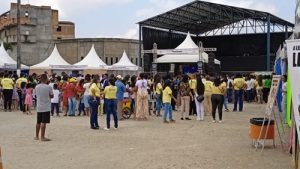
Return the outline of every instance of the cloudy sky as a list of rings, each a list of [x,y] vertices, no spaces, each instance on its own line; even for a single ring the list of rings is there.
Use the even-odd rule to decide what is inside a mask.
[[[36,5],[51,5],[53,9],[57,9],[60,10],[60,20],[65,20],[75,22],[76,26],[76,37],[80,38],[87,37],[109,37],[132,38],[138,38],[138,28],[136,24],[138,22],[149,17],[156,15],[185,4],[194,0],[20,0],[26,4],[28,3]],[[269,12],[289,21],[294,22],[295,0],[204,0],[211,2],[224,4]],[[8,11],[11,2],[17,2],[17,0],[0,0],[0,14]]]

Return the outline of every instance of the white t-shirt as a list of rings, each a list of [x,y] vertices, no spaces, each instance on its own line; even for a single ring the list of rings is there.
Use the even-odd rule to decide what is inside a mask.
[[[52,90],[55,83],[51,83],[48,85],[52,87]]]
[[[59,97],[60,93],[59,90],[54,90],[53,88],[53,98],[51,99],[51,103],[59,103]]]
[[[138,89],[146,88],[147,90],[147,80],[138,80],[136,83],[136,87],[138,87]]]
[[[247,89],[247,90],[251,90],[251,81],[249,80],[246,81]]]
[[[287,82],[284,82],[282,86],[282,96],[286,96],[287,92],[286,94],[287,90]]]
[[[255,79],[251,79],[250,82],[250,88],[253,89],[255,88],[255,82],[256,80]]]
[[[85,83],[83,86],[84,90],[85,88],[84,95],[89,95],[89,91],[90,85],[92,83]]]
[[[232,79],[228,79],[227,84],[227,88],[231,88],[229,87],[230,85],[229,86],[230,82],[232,85],[230,86],[233,86],[233,80]]]

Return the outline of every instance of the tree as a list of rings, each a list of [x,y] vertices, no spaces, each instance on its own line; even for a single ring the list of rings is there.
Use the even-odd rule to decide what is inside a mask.
[[[13,50],[13,48],[11,44],[12,43],[4,42],[4,45],[3,43],[5,50]]]

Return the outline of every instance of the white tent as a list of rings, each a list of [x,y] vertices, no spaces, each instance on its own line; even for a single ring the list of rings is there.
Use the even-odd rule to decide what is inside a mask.
[[[195,63],[199,61],[199,48],[194,42],[191,37],[190,33],[188,33],[185,40],[177,47],[175,48],[176,52],[177,53],[171,54],[167,54],[160,57],[155,61],[158,63]],[[204,52],[202,54],[203,61],[206,63],[208,63],[208,54]],[[185,53],[184,49],[197,49],[194,51],[198,51],[195,53]],[[214,60],[215,64],[220,64],[220,61],[216,59]],[[176,54],[179,53],[181,54]]]
[[[125,51],[125,49],[121,58],[118,63],[116,63],[111,66],[110,67],[111,70],[138,70],[139,68],[139,67],[131,62],[128,57]]]
[[[79,62],[73,65],[78,66],[88,66],[85,68],[90,69],[95,69],[106,68],[107,65],[103,62],[97,54],[95,49],[94,46],[94,44],[85,58]]]
[[[38,64],[31,66],[30,69],[64,69],[64,67],[67,67],[71,65],[65,61],[59,53],[57,49],[56,45],[55,45],[53,50],[50,56],[42,62]]]
[[[3,68],[16,69],[17,62],[9,56],[9,55],[6,51],[4,47],[3,43],[1,43],[0,50],[0,67]],[[23,69],[28,69],[29,67],[25,65],[22,64],[21,67]]]

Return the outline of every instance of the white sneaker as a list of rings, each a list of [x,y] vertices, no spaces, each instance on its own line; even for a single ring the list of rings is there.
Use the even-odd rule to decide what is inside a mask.
[[[198,118],[197,117],[197,121],[200,121],[202,119]]]
[[[114,127],[115,131],[116,130],[119,129]]]
[[[222,120],[219,120],[219,123],[222,123]]]
[[[104,130],[109,131],[110,129],[106,127],[105,126]]]
[[[216,121],[214,120],[211,122],[216,123]]]

